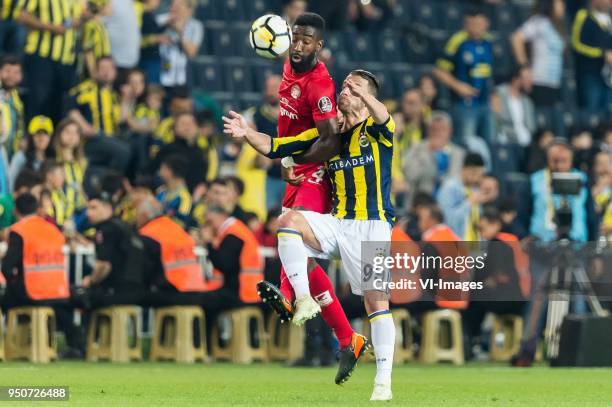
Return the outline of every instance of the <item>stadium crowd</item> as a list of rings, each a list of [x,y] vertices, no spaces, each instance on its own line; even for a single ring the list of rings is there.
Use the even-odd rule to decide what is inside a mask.
[[[126,301],[150,305],[196,302],[212,313],[256,298],[246,284],[264,276],[258,248],[276,248],[276,228],[285,184],[279,160],[271,160],[221,133],[220,115],[230,107],[244,112],[254,129],[275,135],[279,106],[278,91],[281,79],[278,65],[248,58],[247,30],[234,20],[249,21],[268,11],[282,15],[290,22],[307,9],[321,14],[328,24],[329,40],[322,55],[337,82],[351,69],[366,68],[379,75],[382,94],[396,122],[392,189],[398,216],[397,228],[416,241],[437,225],[445,223],[460,240],[492,240],[501,231],[523,239],[555,240],[557,236],[552,216],[559,200],[549,189],[550,172],[577,172],[585,180],[580,194],[569,199],[575,217],[569,234],[573,241],[612,240],[612,26],[609,0],[436,1],[423,3],[400,0],[288,1],[139,0],[1,0],[0,41],[0,223],[8,249],[1,265],[6,285],[3,308],[36,300],[13,282],[28,256],[23,242],[30,232],[13,228],[14,223],[36,213],[59,227],[67,244],[96,245],[96,261],[73,295],[86,309]],[[167,262],[181,260],[159,249],[166,240],[207,247],[211,266],[206,283],[189,281],[188,277],[168,281],[163,269]],[[83,348],[66,305],[55,308],[72,348]],[[267,260],[266,278],[278,281],[278,259]],[[144,248],[130,244],[135,229],[143,237]],[[479,309],[468,320],[481,323]],[[234,63],[230,57],[247,58]]]

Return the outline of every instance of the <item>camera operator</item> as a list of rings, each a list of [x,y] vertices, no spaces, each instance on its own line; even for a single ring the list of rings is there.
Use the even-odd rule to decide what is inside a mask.
[[[594,219],[593,205],[587,187],[586,174],[572,167],[573,153],[571,146],[561,139],[557,139],[547,149],[547,167],[532,174],[530,178],[530,198],[527,213],[529,235],[525,240],[533,242],[529,247],[532,281],[529,306],[525,316],[524,334],[520,352],[513,360],[514,366],[530,366],[534,357],[537,340],[544,327],[542,314],[546,312],[546,288],[551,270],[562,254],[575,249],[570,245],[563,249],[556,242],[561,240],[581,243],[589,240],[589,226]],[[565,184],[562,189],[569,189],[560,194],[555,187],[559,173],[570,182],[570,189]],[[564,263],[569,269],[574,265]],[[585,304],[580,301],[576,304]]]

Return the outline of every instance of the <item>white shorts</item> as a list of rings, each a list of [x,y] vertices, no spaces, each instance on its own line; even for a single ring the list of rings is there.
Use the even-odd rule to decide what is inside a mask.
[[[334,258],[340,259],[344,270],[347,275],[352,292],[357,295],[363,295],[364,286],[368,281],[364,277],[371,278],[371,272],[366,273],[362,277],[362,242],[384,242],[384,248],[376,250],[379,254],[381,249],[388,253],[391,237],[391,226],[388,222],[380,220],[367,220],[339,219],[330,214],[325,214],[309,211],[298,211],[305,217],[321,247],[322,251],[306,246],[310,257],[329,259]]]

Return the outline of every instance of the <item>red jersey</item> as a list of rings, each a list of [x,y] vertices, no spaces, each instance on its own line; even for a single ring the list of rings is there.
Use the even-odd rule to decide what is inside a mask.
[[[319,61],[311,71],[304,73],[297,73],[292,68],[288,58],[284,63],[283,76],[279,91],[280,109],[278,124],[278,137],[296,136],[306,130],[316,127],[315,122],[337,117],[337,112],[335,93],[335,85],[325,65]],[[305,208],[322,212],[326,211],[327,201],[331,202],[330,189],[330,182],[322,163],[297,165],[294,170],[296,175],[304,174],[306,179],[302,184],[296,187],[287,184],[283,207],[303,206],[301,201],[310,200],[297,197],[299,189],[319,189],[325,202],[314,206]],[[305,195],[305,191],[300,195]]]

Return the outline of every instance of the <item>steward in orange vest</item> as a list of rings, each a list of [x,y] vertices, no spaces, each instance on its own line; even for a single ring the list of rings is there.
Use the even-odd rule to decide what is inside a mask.
[[[479,223],[479,227],[482,238],[487,240],[487,255],[484,261],[484,267],[474,274],[474,281],[481,282],[483,286],[482,290],[472,292],[469,308],[464,312],[463,319],[466,333],[469,339],[476,343],[481,330],[481,326],[486,314],[490,312],[499,315],[522,315],[526,299],[528,299],[531,281],[529,271],[529,259],[527,255],[522,249],[517,237],[508,233],[501,233],[503,223],[497,208],[484,208]]]
[[[231,216],[222,208],[216,205],[212,205],[207,208],[206,220],[212,229],[212,236],[204,234],[203,238],[207,243],[208,257],[213,267],[212,272],[206,281],[207,285],[206,290],[214,292],[221,291],[230,296],[233,303],[243,304],[261,302],[257,292],[256,284],[264,278],[263,271],[263,260],[259,252],[259,245],[253,232],[241,221]]]
[[[207,288],[203,271],[195,252],[196,245],[194,239],[177,223],[167,216],[163,215],[160,203],[151,197],[137,204],[136,213],[136,219],[144,246],[145,258],[145,285],[148,290],[145,294],[147,304],[153,306],[186,305],[200,305],[202,301],[201,295]]]
[[[54,308],[58,328],[65,333],[70,355],[80,357],[84,345],[81,334],[73,324],[73,310],[70,306],[70,290],[66,266],[66,259],[63,252],[65,240],[60,230],[53,224],[36,214],[39,204],[35,197],[29,193],[23,193],[15,199],[15,210],[18,221],[10,227],[7,250],[2,262],[2,272],[7,282],[6,292],[2,301],[3,309],[25,306],[40,305],[50,306]]]
[[[18,199],[23,208],[16,208],[22,218],[10,228],[9,241],[7,252],[2,264],[2,270],[10,287],[17,288],[23,294],[23,298],[32,301],[64,301],[70,298],[69,286],[63,250],[65,239],[61,232],[56,226],[35,214],[38,204],[33,196],[29,194],[23,194]],[[29,209],[26,205],[30,205]]]
[[[425,244],[422,250],[426,256],[437,256],[443,259],[451,258],[455,258],[459,256],[467,256],[469,253],[466,245],[462,243],[460,238],[454,233],[450,227],[443,223],[444,219],[441,210],[436,204],[420,207],[417,211],[419,219],[419,227],[422,232],[422,240]],[[469,292],[453,289],[436,289],[434,297],[435,304],[440,308],[458,309],[459,310],[467,308],[468,304]],[[455,268],[436,265],[435,269],[429,268],[429,272],[423,270],[423,275],[430,279],[433,278],[437,281],[441,279],[445,282],[468,282],[470,277],[470,270],[459,273]]]

